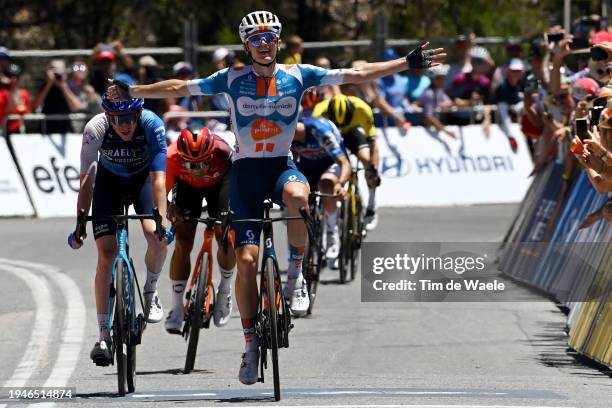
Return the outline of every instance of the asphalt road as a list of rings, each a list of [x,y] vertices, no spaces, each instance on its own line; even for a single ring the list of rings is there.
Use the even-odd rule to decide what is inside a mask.
[[[365,406],[398,405],[418,407],[611,407],[612,383],[609,373],[566,352],[565,317],[554,305],[521,288],[514,288],[535,302],[503,303],[360,303],[360,281],[338,286],[336,272],[325,271],[314,316],[296,321],[291,336],[291,348],[281,350],[280,359],[283,400],[275,405],[358,405]],[[5,396],[11,387],[72,386],[74,399],[57,402],[54,406],[120,407],[197,406],[271,403],[272,383],[244,386],[236,380],[243,344],[237,309],[227,327],[206,329],[201,335],[195,372],[185,375],[181,373],[187,346],[182,338],[164,333],[163,324],[149,325],[138,351],[137,392],[124,398],[116,397],[116,376],[113,367],[98,368],[89,361],[89,351],[98,337],[93,298],[93,282],[96,253],[92,239],[79,251],[68,250],[64,240],[75,221],[67,219],[0,219],[0,276],[2,280],[0,305],[0,385]],[[500,242],[515,212],[517,206],[497,205],[448,208],[382,209],[378,230],[369,234],[368,241],[395,241]],[[142,239],[133,227],[131,249],[138,271],[144,271]],[[162,302],[169,306],[169,282],[166,268],[160,283]],[[283,232],[274,234],[280,259],[285,259]],[[34,401],[0,399],[0,406],[24,406]]]

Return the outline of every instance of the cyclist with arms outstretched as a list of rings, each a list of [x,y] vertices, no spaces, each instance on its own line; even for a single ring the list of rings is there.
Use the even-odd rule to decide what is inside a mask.
[[[221,213],[228,211],[230,171],[232,151],[230,146],[219,136],[210,132],[207,127],[196,132],[183,128],[177,140],[168,147],[166,179],[166,190],[172,193],[171,215],[178,221],[175,231],[175,246],[170,265],[170,277],[172,285],[172,307],[165,322],[165,328],[169,333],[182,334],[182,326],[184,319],[184,291],[191,271],[190,254],[193,247],[197,223],[181,221],[187,216],[194,218],[200,217],[202,209],[202,199],[206,199],[208,216],[219,219]],[[232,308],[231,281],[236,261],[233,250],[223,251],[223,245],[218,245],[217,258],[221,275],[213,315],[215,325],[219,327],[224,326],[229,320]],[[221,226],[215,226],[215,237],[220,244]]]
[[[105,93],[102,99],[102,106],[105,112],[95,116],[86,124],[83,135],[80,164],[81,168],[81,182],[77,202],[77,215],[81,208],[87,213],[92,205],[93,228],[98,254],[95,282],[95,297],[100,339],[89,354],[96,365],[107,366],[112,360],[111,341],[108,324],[108,302],[113,262],[116,254],[116,223],[104,217],[123,213],[126,199],[133,204],[137,214],[150,214],[156,206],[162,215],[166,213],[165,171],[166,167],[166,141],[163,121],[151,111],[143,110],[143,99],[130,99],[113,103]],[[144,286],[145,314],[149,323],[159,322],[164,315],[157,293],[156,286],[166,255],[167,237],[160,241],[155,232],[155,222],[151,220],[142,220],[142,227],[147,243],[145,262],[147,269],[147,278]],[[78,237],[74,231],[70,241],[73,249],[81,248],[84,237]],[[163,216],[162,223],[165,227],[166,220]]]
[[[290,156],[290,147],[294,136],[300,100],[305,90],[314,86],[338,85],[343,83],[367,81],[414,67],[426,68],[444,58],[443,49],[423,50],[425,45],[417,47],[406,58],[364,65],[357,69],[342,69],[330,70],[303,64],[289,65],[277,64],[276,57],[281,45],[280,37],[282,26],[277,16],[267,11],[256,11],[245,15],[239,26],[239,32],[244,48],[252,63],[244,67],[223,69],[206,78],[187,81],[169,80],[147,85],[128,85],[119,81],[109,88],[114,98],[119,100],[131,97],[158,98],[224,93],[229,95],[232,129],[237,139],[233,161],[230,191],[230,207],[235,213],[235,219],[261,217],[263,213],[263,198],[269,196],[286,207],[289,216],[299,216],[299,209],[308,206],[309,190],[307,180],[297,169]],[[258,339],[255,333],[255,322],[258,306],[257,273],[258,247],[261,224],[240,224],[234,226],[237,263],[236,296],[242,320],[246,345],[239,372],[239,380],[245,384],[253,384],[257,381],[259,356]],[[290,260],[287,283],[284,290],[290,300],[290,311],[297,315],[305,315],[310,303],[302,273],[303,250],[307,237],[306,225],[299,220],[288,221],[288,238],[290,249]]]

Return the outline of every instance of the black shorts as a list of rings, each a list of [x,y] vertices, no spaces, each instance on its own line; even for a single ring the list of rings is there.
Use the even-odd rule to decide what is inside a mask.
[[[182,180],[177,179],[172,191],[172,199],[178,210],[187,210],[192,217],[200,217],[202,210],[202,199],[206,198],[208,215],[213,218],[218,218],[221,212],[228,211],[230,176],[230,172],[228,172],[219,183],[213,186],[201,188],[194,187]]]
[[[358,127],[353,128],[342,134],[344,140],[344,144],[347,149],[353,154],[357,155],[358,150],[369,146],[365,131],[361,126],[356,126]]]
[[[327,157],[327,158],[319,160],[310,160],[301,158],[297,165],[298,170],[305,176],[308,181],[311,191],[318,191],[318,183],[321,177],[335,162],[331,157]]]
[[[138,173],[128,177],[119,176],[112,173],[99,164],[96,176],[92,204],[92,216],[94,219],[92,222],[95,239],[108,235],[115,235],[116,231],[116,223],[111,220],[95,220],[106,216],[124,214],[124,202],[132,203],[137,214],[152,214],[153,202],[152,188],[150,178],[150,173],[148,168]]]

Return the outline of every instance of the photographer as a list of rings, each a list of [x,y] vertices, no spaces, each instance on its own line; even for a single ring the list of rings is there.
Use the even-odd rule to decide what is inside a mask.
[[[79,98],[70,88],[67,81],[66,65],[63,60],[56,59],[51,61],[47,68],[46,75],[46,81],[35,98],[32,107],[34,111],[38,111],[45,114],[66,114],[78,112],[81,106],[81,102]],[[71,121],[67,119],[63,120],[47,120],[43,121],[42,133],[67,133],[73,131]]]

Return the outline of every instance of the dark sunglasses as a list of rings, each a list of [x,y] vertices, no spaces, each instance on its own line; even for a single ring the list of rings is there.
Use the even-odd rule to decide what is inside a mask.
[[[251,46],[255,47],[259,47],[262,43],[262,41],[265,41],[267,45],[268,44],[277,43],[279,38],[275,34],[270,32],[266,32],[266,33],[257,34],[250,36],[247,40],[247,41]]]
[[[183,167],[188,170],[201,170],[206,169],[208,168],[210,163],[206,161],[197,162],[193,162],[183,161]]]
[[[111,123],[117,125],[123,125],[127,124],[134,125],[138,122],[140,116],[140,112],[130,112],[132,113],[120,114],[113,114],[107,113],[108,116]]]

